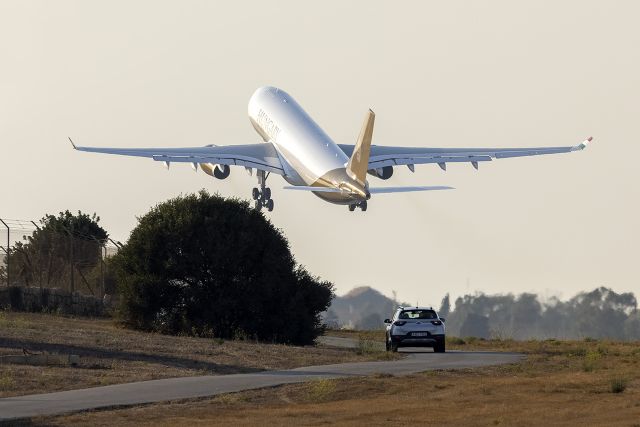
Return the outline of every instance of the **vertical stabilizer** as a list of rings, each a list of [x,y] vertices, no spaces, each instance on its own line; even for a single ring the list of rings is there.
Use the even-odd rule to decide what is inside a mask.
[[[366,114],[365,119],[352,155],[347,165],[347,172],[349,176],[363,185],[365,184],[369,160],[375,116],[374,111],[370,110]]]

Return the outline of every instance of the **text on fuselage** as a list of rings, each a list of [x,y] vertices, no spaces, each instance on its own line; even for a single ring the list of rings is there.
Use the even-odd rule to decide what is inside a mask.
[[[276,125],[261,108],[257,117],[257,122],[264,131],[269,137],[271,141],[276,141],[277,137],[280,132],[280,128]]]

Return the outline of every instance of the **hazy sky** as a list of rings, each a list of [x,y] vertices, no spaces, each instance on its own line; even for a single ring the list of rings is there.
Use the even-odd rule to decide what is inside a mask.
[[[354,143],[368,107],[377,112],[374,143],[385,145],[458,147],[572,145],[593,134],[595,142],[583,153],[482,163],[478,172],[468,164],[450,164],[446,173],[434,165],[417,166],[415,175],[399,167],[390,181],[369,180],[375,185],[452,185],[455,191],[376,195],[365,213],[326,203],[311,194],[281,190],[285,182],[277,175],[269,179],[277,209],[267,216],[288,236],[297,259],[313,273],[336,283],[339,294],[359,285],[370,285],[406,301],[437,305],[445,292],[535,292],[568,297],[581,290],[603,285],[622,291],[640,292],[637,245],[640,238],[640,26],[640,2],[631,1],[319,1],[218,2],[208,1],[0,1],[0,217],[34,219],[66,209],[98,213],[111,236],[124,241],[140,216],[165,199],[204,188],[222,195],[248,197],[257,180],[236,167],[227,181],[218,181],[185,165],[174,164],[168,173],[159,162],[74,152],[66,140],[68,135],[81,145],[132,147],[171,147],[260,142],[247,117],[247,101],[257,86],[274,84],[290,93],[337,143]]]

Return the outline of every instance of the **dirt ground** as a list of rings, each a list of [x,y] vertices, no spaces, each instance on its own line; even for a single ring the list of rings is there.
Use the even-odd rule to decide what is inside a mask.
[[[131,425],[155,426],[228,425],[263,425],[267,419],[270,425],[389,425],[511,425],[607,425],[640,426],[640,343],[618,343],[588,340],[567,342],[554,340],[521,342],[507,341],[479,341],[463,342],[453,338],[448,347],[475,350],[521,351],[527,353],[527,359],[518,364],[476,369],[435,371],[403,377],[381,376],[320,381],[223,395],[207,399],[148,405],[125,409],[100,411],[56,417],[29,420],[26,425],[74,426]]]
[[[303,366],[362,360],[370,360],[374,355],[352,350],[310,346],[305,347],[238,341],[225,341],[213,339],[171,336],[133,331],[119,327],[110,319],[71,318],[44,314],[0,312],[0,355],[47,352],[80,355],[80,364],[76,367],[49,367],[6,364],[0,366],[0,397],[4,397],[81,388],[145,380],[182,376],[245,373],[273,369],[285,369]]]

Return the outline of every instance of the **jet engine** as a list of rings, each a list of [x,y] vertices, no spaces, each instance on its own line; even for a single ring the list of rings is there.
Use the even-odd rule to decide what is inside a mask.
[[[381,179],[386,180],[393,176],[393,167],[391,166],[385,166],[385,167],[368,170],[368,173],[372,175]]]
[[[208,163],[203,163],[199,165],[203,171],[207,174],[221,180],[227,178],[230,174],[230,167],[227,165],[220,165]]]
[[[214,172],[214,176],[218,179],[223,179],[227,178],[230,174],[230,167],[227,165],[216,165],[213,172]]]

